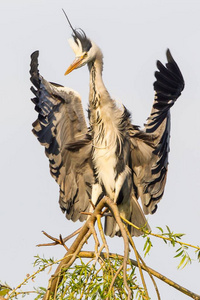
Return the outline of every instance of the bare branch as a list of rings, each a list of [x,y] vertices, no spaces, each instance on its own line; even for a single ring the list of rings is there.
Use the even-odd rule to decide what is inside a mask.
[[[126,232],[129,238],[129,241],[134,251],[135,255],[137,261],[140,274],[141,279],[143,284],[144,289],[148,300],[151,298],[149,297],[147,288],[144,278],[141,266],[140,261],[137,250],[135,246],[135,244],[129,232],[127,227],[124,228],[126,228]]]
[[[128,300],[131,299],[131,291],[129,286],[128,286],[126,277],[127,275],[127,266],[129,255],[129,245],[128,238],[126,233],[125,226],[120,217],[119,211],[117,205],[117,204],[112,201],[107,197],[106,198],[106,203],[110,210],[111,210],[114,217],[118,225],[122,235],[124,242],[124,250],[123,269],[123,276],[124,284],[128,292]]]
[[[146,269],[146,270],[148,273],[152,281],[158,298],[158,300],[161,300],[159,291],[156,283],[151,273],[150,273],[148,268],[146,264],[142,258],[138,252],[138,254],[139,258],[143,265]]]
[[[60,238],[61,246],[62,244],[67,251],[69,250],[69,249],[65,244],[63,240],[61,233],[59,236]]]
[[[96,216],[100,213],[105,205],[107,197],[104,197],[99,203],[96,207],[93,214],[92,214],[82,227],[76,239],[73,243],[64,257],[64,258],[60,263],[55,272],[51,277],[49,281],[49,284],[48,289],[44,297],[43,296],[43,300],[49,300],[50,296],[55,294],[57,285],[62,279],[62,272],[64,267],[65,269],[71,265],[82,248],[82,247],[85,243],[92,233],[91,228],[91,224],[94,224],[96,220]]]
[[[84,244],[91,234],[94,233],[90,226],[94,226],[97,218],[97,215],[101,214],[103,207],[107,206],[112,212],[118,225],[122,235],[124,242],[124,248],[123,271],[123,276],[124,284],[128,292],[128,300],[131,299],[131,292],[130,288],[127,283],[126,276],[127,266],[129,254],[129,246],[128,239],[124,225],[120,217],[118,209],[116,204],[111,201],[108,197],[104,197],[99,203],[96,207],[93,213],[82,227],[80,232],[78,236],[66,254],[64,259],[61,262],[55,272],[51,277],[49,281],[49,284],[47,292],[42,300],[49,300],[50,296],[55,294],[57,285],[62,279],[62,274],[63,268],[67,268],[73,263],[81,249]]]
[[[112,290],[114,283],[117,277],[123,268],[123,264],[122,264],[117,271],[114,276],[110,285],[108,293]]]
[[[109,250],[106,239],[104,233],[103,228],[101,222],[101,216],[99,215],[97,215],[97,221],[98,227],[101,237],[103,244],[103,248],[104,246],[107,254],[107,258],[109,258]]]
[[[147,266],[142,258],[138,252],[135,247],[135,245],[131,236],[128,230],[127,231],[127,235],[128,233],[129,240],[132,246],[132,243],[137,253],[137,256],[142,263],[149,275],[152,281],[155,288],[158,299],[159,300],[161,300],[160,297],[159,291],[155,281],[153,277],[149,271],[148,267]],[[138,265],[139,267],[139,264]],[[141,265],[140,266],[141,268]]]
[[[60,240],[51,236],[44,231],[42,231],[44,235],[48,237],[50,239],[54,241],[53,243],[39,244],[38,243],[37,247],[48,246],[54,246],[59,244],[63,245],[60,242]],[[66,240],[67,241],[76,235],[81,231],[82,227],[81,227],[75,231],[71,234],[63,239],[62,238],[64,244],[65,242],[66,244]]]

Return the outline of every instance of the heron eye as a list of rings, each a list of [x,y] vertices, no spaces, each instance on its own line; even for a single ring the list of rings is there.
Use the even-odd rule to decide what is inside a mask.
[[[88,55],[87,52],[85,52],[83,56],[85,59]]]

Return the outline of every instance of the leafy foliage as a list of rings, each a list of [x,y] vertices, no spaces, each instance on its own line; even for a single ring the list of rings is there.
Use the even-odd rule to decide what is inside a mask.
[[[63,275],[62,280],[59,285],[55,299],[59,300],[61,299],[65,300],[70,299],[70,300],[83,299],[89,299],[93,300],[98,299],[123,299],[124,295],[126,295],[126,292],[123,281],[123,275],[121,271],[117,277],[112,289],[110,289],[111,283],[115,274],[121,265],[122,261],[118,258],[105,260],[99,264],[95,260],[91,260],[86,263],[79,257],[79,263],[73,266],[66,270],[63,270]],[[134,296],[134,299],[143,299],[144,291],[137,282],[135,271],[135,267],[131,264],[130,265],[127,274],[127,279],[128,283],[131,287],[132,292],[132,296]],[[40,288],[36,290],[38,294],[36,300],[43,298],[46,289],[40,287]],[[40,259],[38,256],[38,260]]]
[[[183,269],[187,264],[191,264],[192,260],[188,252],[189,246],[183,243],[181,243],[181,247],[179,247],[176,251],[176,256],[175,254],[174,258],[181,258],[177,268],[179,269],[181,268]],[[162,240],[167,244],[168,243],[172,245],[173,247],[177,246],[178,242],[178,240],[181,240],[182,236],[186,235],[182,233],[176,233],[172,232],[168,226],[166,226],[167,230],[167,232],[164,232],[164,231],[161,227],[157,227],[161,233],[162,238],[167,237],[167,240],[165,239]],[[200,258],[199,250],[196,250],[195,253],[198,251],[197,256],[198,259],[198,254]]]
[[[186,234],[180,233],[176,233],[172,232],[168,226],[166,224],[167,232],[163,232],[165,231],[160,227],[156,227],[161,231],[161,236],[166,237],[167,237],[169,242],[174,246],[176,245],[178,239],[179,240]],[[167,243],[167,240],[165,239],[162,240],[166,243]]]
[[[50,299],[58,300],[92,299],[90,300],[101,299],[127,299],[127,290],[125,284],[123,270],[123,257],[116,255],[114,256],[110,255],[107,257],[100,255],[95,254],[91,259],[81,258],[81,255],[76,256],[78,261],[67,268],[62,268],[61,272],[59,275],[61,279],[59,282],[55,296],[50,295]],[[181,238],[185,235],[181,233],[174,233],[167,225],[165,230],[158,226],[159,234],[154,234],[150,232],[144,232],[143,238],[145,239],[143,250],[144,256],[149,255],[153,245],[150,238],[151,236],[162,239],[167,244],[177,248],[173,257],[181,259],[177,267],[182,269],[188,264],[192,262],[189,252],[190,249],[195,248],[195,254],[198,262],[200,259],[200,247],[191,245],[182,242]],[[22,291],[21,287],[25,285],[29,279],[34,279],[37,275],[37,274],[49,268],[50,273],[52,266],[58,264],[62,260],[56,260],[53,258],[46,259],[37,255],[33,264],[37,269],[37,271],[31,275],[27,275],[24,281],[13,290],[8,284],[0,284],[0,296],[4,299],[18,299],[19,295],[24,297],[32,293],[35,300],[44,299],[47,289],[43,287],[34,288],[34,291]],[[129,259],[127,263],[128,265],[126,279],[127,283],[130,288],[132,298],[140,300],[147,299],[146,292],[144,288],[139,285],[137,276],[136,265],[131,264],[133,263]]]

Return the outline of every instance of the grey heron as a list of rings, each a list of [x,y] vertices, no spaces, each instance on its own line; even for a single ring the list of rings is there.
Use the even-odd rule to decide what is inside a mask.
[[[35,96],[32,100],[35,104],[35,109],[38,113],[38,118],[33,124],[33,132],[44,147],[49,161],[51,175],[57,182],[60,188],[59,204],[67,219],[84,221],[87,216],[81,213],[91,211],[90,198],[95,206],[105,194],[118,205],[120,214],[139,227],[145,227],[150,228],[144,215],[156,213],[157,205],[163,195],[167,175],[170,131],[170,109],[180,95],[184,87],[184,80],[179,68],[168,49],[166,53],[167,61],[165,66],[158,60],[155,74],[156,80],[154,84],[155,95],[151,113],[143,129],[131,124],[131,115],[125,106],[120,107],[111,97],[105,86],[102,78],[103,64],[103,55],[101,50],[93,41],[88,38],[82,29],[74,29],[69,21],[72,32],[72,37],[70,41],[70,45],[75,54],[75,59],[64,74],[68,73],[87,64],[90,73],[89,92],[89,128],[87,127],[80,96],[72,89],[47,81],[38,72],[38,58],[39,52],[35,51],[31,56],[31,81],[35,87],[30,87]],[[111,215],[106,215],[105,220],[105,234],[112,237],[116,235],[120,236],[120,232],[115,220]],[[134,227],[129,228],[131,235],[139,236],[141,232]],[[140,197],[142,206],[137,202]]]

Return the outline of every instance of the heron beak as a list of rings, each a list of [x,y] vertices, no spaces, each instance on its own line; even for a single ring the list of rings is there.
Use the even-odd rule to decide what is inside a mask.
[[[84,55],[83,55],[81,56],[80,56],[76,58],[75,59],[72,64],[71,64],[67,70],[64,75],[66,75],[73,71],[75,69],[80,67],[82,62],[84,58]]]

